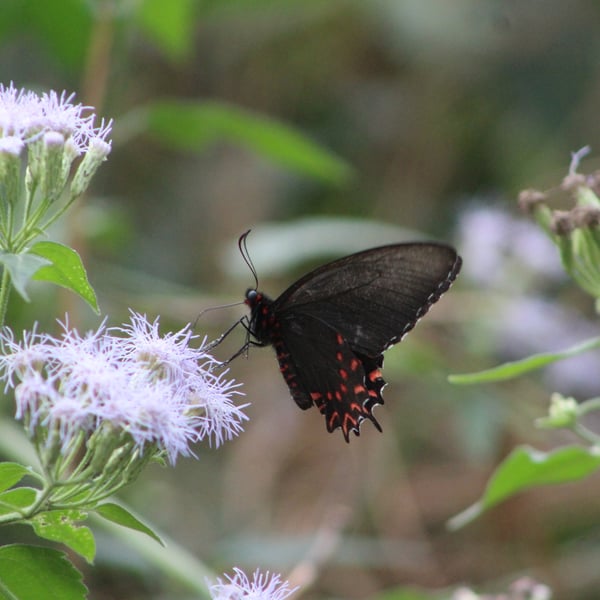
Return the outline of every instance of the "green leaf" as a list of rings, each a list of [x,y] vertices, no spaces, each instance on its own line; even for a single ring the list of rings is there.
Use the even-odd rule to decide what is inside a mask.
[[[478,517],[485,511],[518,492],[537,486],[575,481],[591,474],[600,467],[600,453],[594,449],[589,449],[579,446],[569,446],[547,453],[526,446],[515,449],[499,466],[491,478],[481,499],[461,513],[452,518],[448,523],[449,529],[458,529]]]
[[[1,493],[0,496],[0,516],[14,512],[20,512],[30,507],[37,500],[37,490],[27,487],[20,487]]]
[[[13,254],[5,252],[0,252],[0,262],[8,271],[10,275],[12,285],[25,301],[29,302],[29,297],[25,289],[27,284],[39,269],[49,264],[49,261],[44,258],[27,253]]]
[[[64,553],[51,548],[21,545],[8,545],[0,548],[0,598],[14,600],[85,600],[88,591],[82,581],[81,573],[69,562]]]
[[[162,0],[145,0],[141,3],[138,13],[139,25],[162,49],[172,60],[180,60],[188,55],[193,46],[193,38],[196,22],[194,18],[197,0],[170,0],[166,2]]]
[[[48,58],[71,69],[73,74],[78,73],[83,69],[90,44],[90,35],[95,21],[99,18],[92,6],[80,0],[64,0],[52,3],[52,10],[48,10],[48,5],[44,2],[30,0],[22,3],[25,7],[23,29],[21,35],[32,36],[32,31],[37,37],[31,37],[35,44],[46,49]]]
[[[218,140],[224,140],[240,144],[268,158],[274,162],[305,175],[332,183],[339,184],[348,179],[352,169],[346,163],[298,131],[280,122],[224,103],[210,102],[195,103],[171,101],[153,104],[146,107],[147,124],[150,132],[164,142],[178,149],[199,151]]]
[[[64,544],[85,558],[88,563],[92,563],[95,555],[95,541],[91,530],[85,526],[78,525],[75,523],[85,520],[88,516],[86,512],[75,510],[56,510],[43,512],[36,516],[30,521],[37,535],[46,539]]]
[[[533,355],[524,359],[505,363],[496,367],[475,373],[450,375],[447,380],[454,384],[474,384],[501,381],[511,379],[533,370],[538,369],[554,362],[568,358],[593,349],[600,348],[600,337],[596,337],[576,345],[563,351],[551,353],[541,353]]]
[[[11,462],[0,463],[0,493],[10,488],[20,481],[23,477],[31,473],[29,469],[17,463]]]
[[[32,279],[51,282],[73,291],[86,301],[97,314],[99,310],[95,293],[88,280],[86,272],[80,257],[76,251],[69,247],[55,242],[45,241],[36,243],[30,250],[31,254],[39,256],[46,260],[47,266],[39,268]]]
[[[104,518],[115,523],[146,534],[154,539],[159,543],[164,546],[163,542],[157,534],[151,529],[140,521],[126,509],[119,505],[112,503],[105,503],[95,508],[95,511]]]

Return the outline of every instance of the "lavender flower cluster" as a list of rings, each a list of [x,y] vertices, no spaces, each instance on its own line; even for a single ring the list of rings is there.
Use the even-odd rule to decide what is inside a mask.
[[[24,145],[36,140],[45,133],[59,134],[68,141],[74,153],[78,155],[88,150],[91,145],[107,145],[110,149],[110,143],[105,140],[112,128],[112,121],[106,122],[102,120],[99,126],[94,125],[96,117],[91,107],[73,103],[75,94],[68,95],[63,91],[59,96],[54,90],[39,95],[29,90],[15,88],[12,83],[8,86],[0,85],[0,150],[19,154]]]
[[[55,337],[33,330],[24,334],[22,341],[16,341],[12,332],[8,328],[0,333],[0,380],[15,390],[16,417],[23,420],[30,437],[39,439],[41,432],[59,432],[62,452],[83,432],[90,435],[104,424],[109,424],[117,433],[126,432],[142,452],[147,445],[155,445],[174,464],[178,455],[193,455],[192,444],[204,440],[217,446],[239,434],[247,417],[242,410],[248,405],[236,406],[231,397],[240,393],[235,382],[226,378],[226,372],[216,372],[217,361],[205,351],[206,339],[196,349],[189,345],[194,338],[189,325],[175,333],[160,336],[158,319],[151,323],[142,315],[132,312],[130,322],[118,328],[106,328],[104,324],[95,331],[82,335],[62,322],[62,336]]]

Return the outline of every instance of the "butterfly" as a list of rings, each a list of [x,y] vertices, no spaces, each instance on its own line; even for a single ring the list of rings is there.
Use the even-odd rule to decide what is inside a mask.
[[[439,243],[417,242],[392,244],[365,250],[325,264],[303,276],[274,300],[254,287],[247,290],[244,302],[250,309],[250,317],[245,320],[248,337],[246,343],[236,356],[251,346],[272,346],[275,350],[280,370],[296,404],[303,410],[316,406],[324,416],[327,432],[340,428],[347,443],[351,432],[359,436],[361,422],[368,420],[381,432],[381,427],[373,414],[373,407],[384,404],[382,393],[385,382],[382,376],[383,352],[400,341],[450,286],[460,271],[462,260],[453,247]],[[240,252],[256,276],[245,247],[248,231],[239,238]]]

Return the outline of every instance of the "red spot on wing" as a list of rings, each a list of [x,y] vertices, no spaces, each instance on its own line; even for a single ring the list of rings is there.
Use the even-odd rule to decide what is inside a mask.
[[[375,382],[377,380],[382,378],[381,370],[377,369],[372,371],[368,374],[368,378],[371,382]]]

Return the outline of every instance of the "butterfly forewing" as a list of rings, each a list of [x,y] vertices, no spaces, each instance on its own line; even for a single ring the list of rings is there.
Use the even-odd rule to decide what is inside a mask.
[[[425,243],[413,243],[386,246],[365,251],[328,263],[305,276],[285,291],[275,302],[275,311],[282,316],[289,312],[295,315],[301,313],[310,314],[340,332],[351,344],[354,350],[373,356],[400,340],[440,297],[448,288],[460,269],[460,259],[451,247],[439,244]]]
[[[347,442],[351,430],[358,435],[360,423],[367,418],[380,428],[372,413],[373,406],[383,403],[381,391],[385,383],[381,375],[384,350],[401,339],[449,287],[460,269],[461,259],[451,247],[432,243],[413,243],[385,246],[354,254],[322,266],[304,276],[273,301],[252,289],[247,292],[246,302],[251,308],[250,332],[260,343],[270,343],[274,346],[282,374],[298,406],[305,409],[315,404],[325,417],[328,432],[340,427]]]

